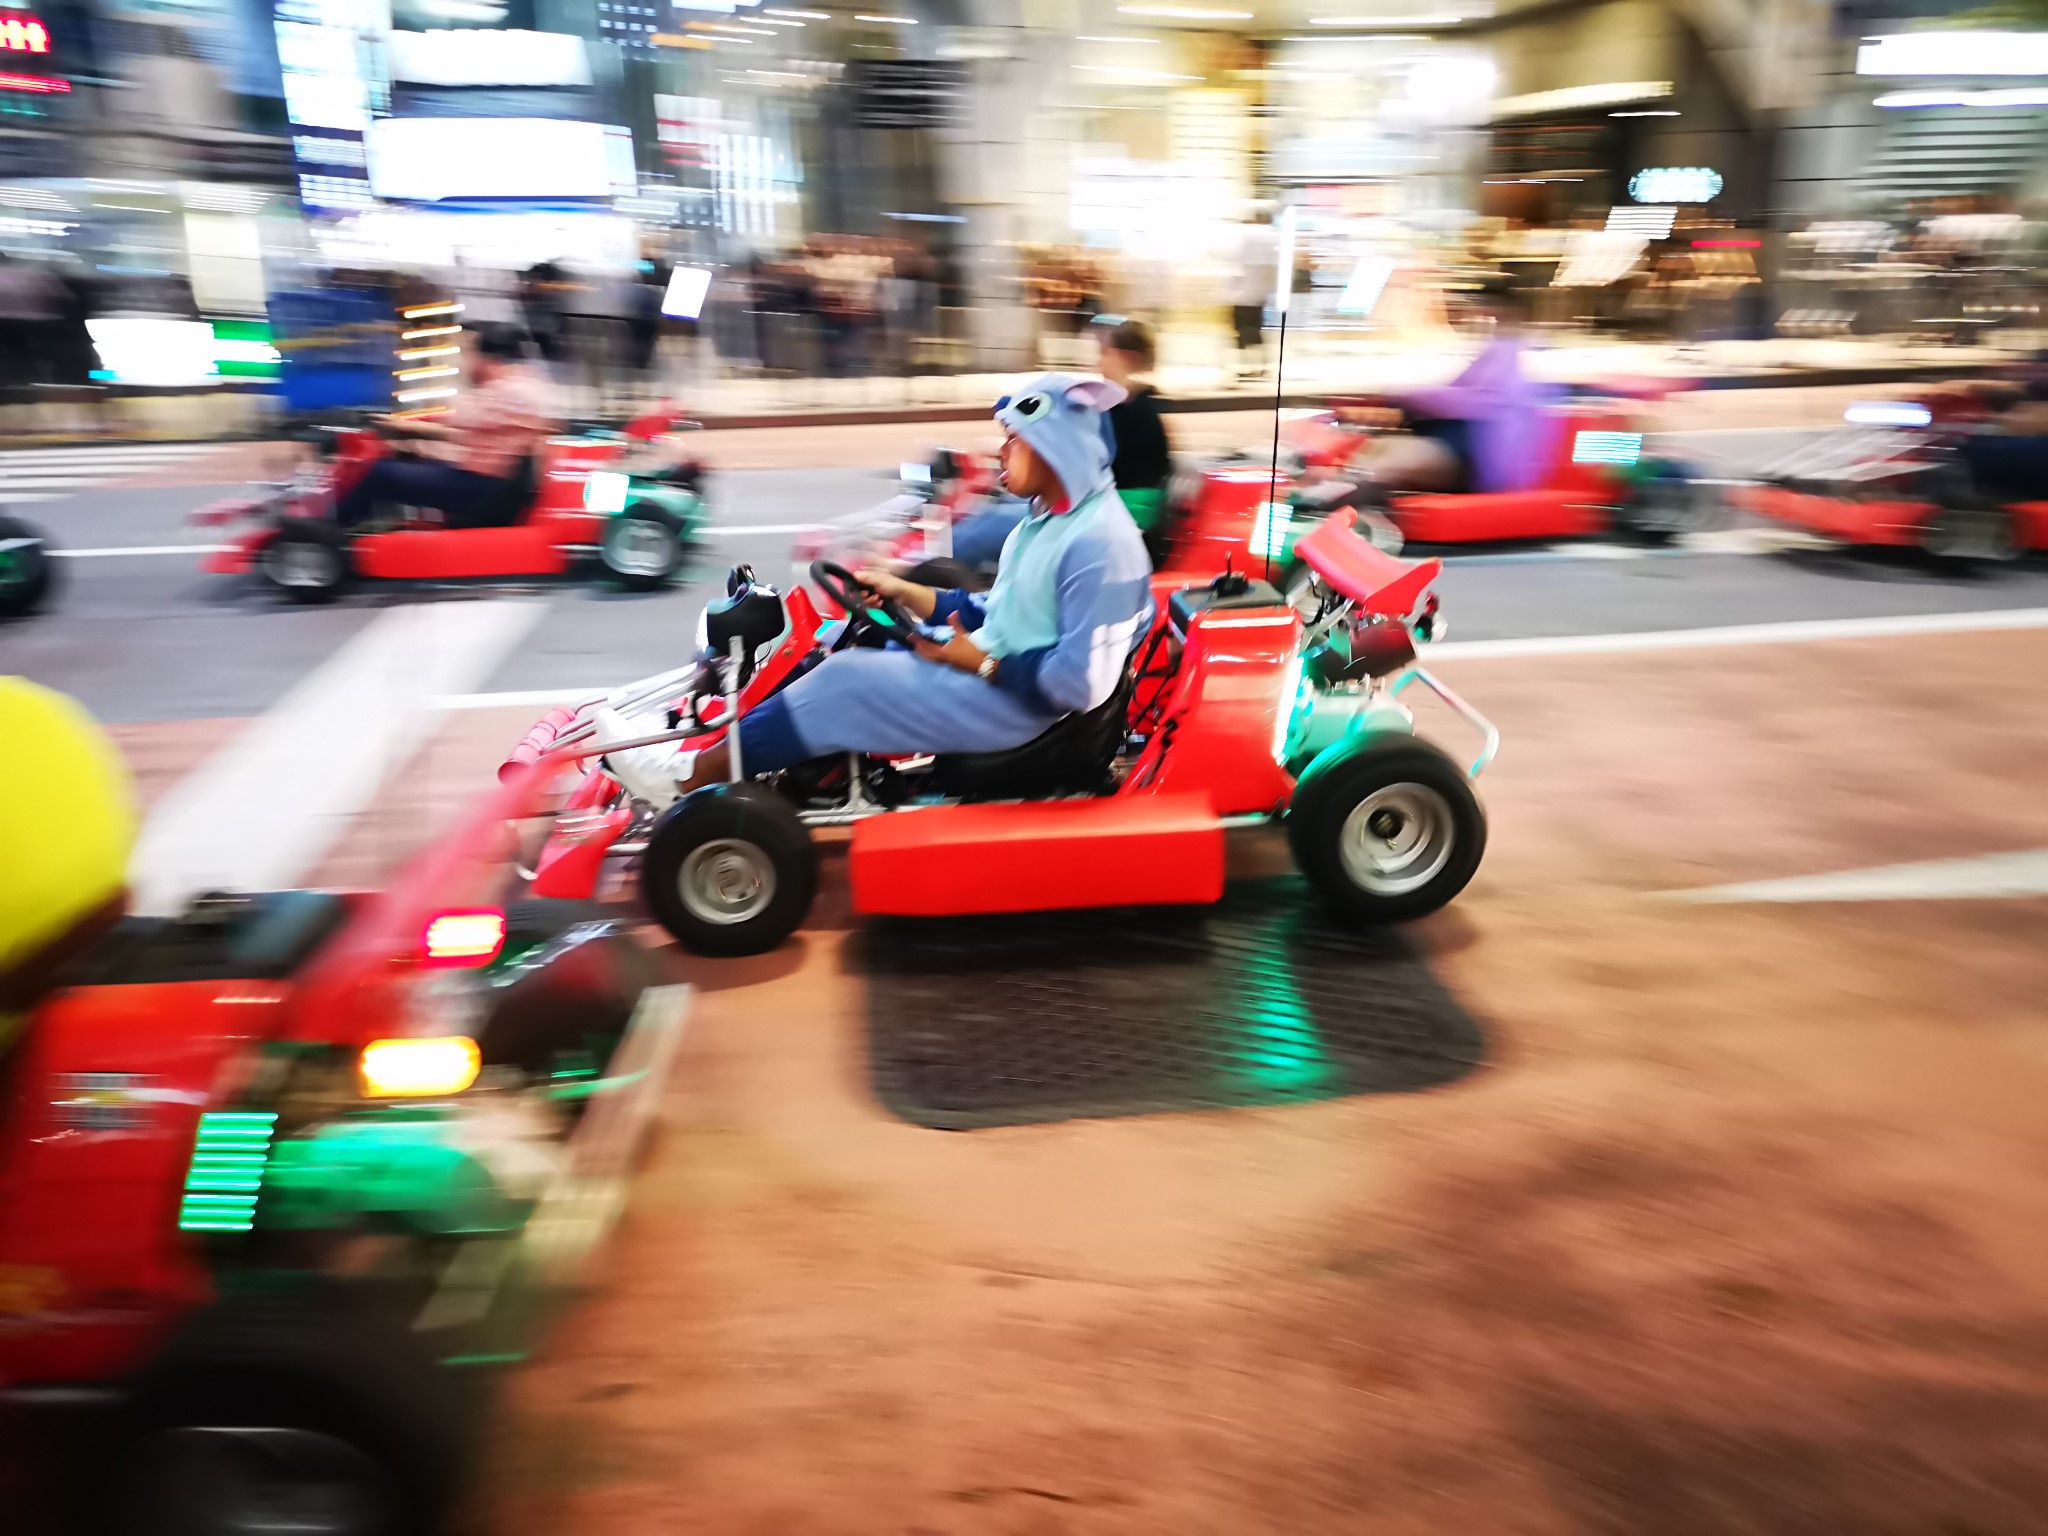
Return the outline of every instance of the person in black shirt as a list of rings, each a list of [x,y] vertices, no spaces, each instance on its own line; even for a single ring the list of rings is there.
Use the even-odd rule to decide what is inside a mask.
[[[1126,398],[1107,413],[1116,444],[1112,470],[1119,495],[1142,531],[1149,534],[1158,522],[1166,485],[1172,474],[1171,447],[1155,387],[1143,380],[1156,366],[1156,349],[1150,329],[1140,321],[1122,318],[1098,323],[1101,375],[1126,389]]]

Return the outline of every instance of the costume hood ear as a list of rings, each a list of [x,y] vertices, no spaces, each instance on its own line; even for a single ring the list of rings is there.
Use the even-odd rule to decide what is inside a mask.
[[[1121,386],[1105,379],[1085,378],[1069,384],[1065,392],[1066,397],[1096,411],[1105,412],[1126,399],[1128,392]]]

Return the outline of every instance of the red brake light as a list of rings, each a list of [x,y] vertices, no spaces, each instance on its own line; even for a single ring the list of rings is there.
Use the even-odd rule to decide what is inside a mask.
[[[506,921],[503,911],[494,908],[440,912],[428,922],[423,934],[422,959],[425,965],[438,967],[480,966],[488,963],[499,954],[505,937]]]

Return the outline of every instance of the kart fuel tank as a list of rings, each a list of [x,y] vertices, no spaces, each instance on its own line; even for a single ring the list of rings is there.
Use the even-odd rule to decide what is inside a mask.
[[[854,907],[863,914],[933,916],[1117,906],[1215,902],[1223,891],[1225,834],[1206,792],[942,806],[894,812],[857,823],[850,846],[849,867]]]

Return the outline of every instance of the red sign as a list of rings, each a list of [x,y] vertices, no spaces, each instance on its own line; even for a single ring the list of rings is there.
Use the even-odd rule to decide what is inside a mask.
[[[72,88],[67,80],[0,72],[0,90],[20,91],[41,94],[55,94],[68,93]]]
[[[46,55],[49,51],[50,36],[44,25],[34,18],[10,17],[0,24],[0,49]]]

